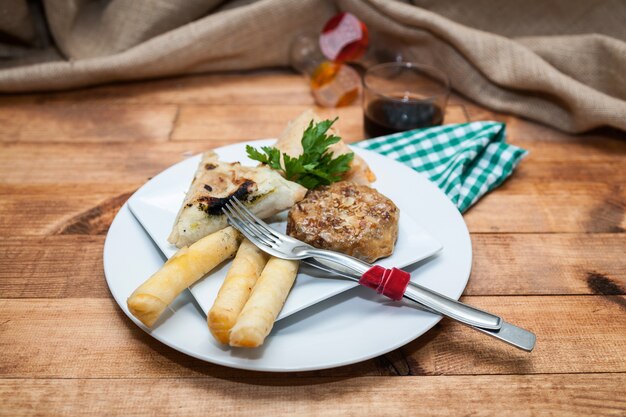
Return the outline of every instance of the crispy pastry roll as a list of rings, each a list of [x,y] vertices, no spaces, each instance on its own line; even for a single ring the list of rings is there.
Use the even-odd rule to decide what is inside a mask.
[[[235,325],[237,318],[248,300],[251,292],[268,261],[269,255],[259,249],[245,237],[241,244],[213,305],[207,317],[209,329],[215,338],[221,343],[228,344],[230,330]]]
[[[231,346],[248,347],[257,347],[263,344],[264,340],[271,330],[277,316],[282,308],[296,277],[300,261],[285,260],[271,257],[262,272],[249,298],[230,333],[229,342]]]
[[[127,301],[128,308],[133,315],[148,327],[152,327],[157,320],[170,303],[185,289],[201,278],[219,264],[234,255],[242,239],[240,233],[231,227],[227,227],[199,240],[191,246],[182,248],[171,258],[154,274],[133,292]]]

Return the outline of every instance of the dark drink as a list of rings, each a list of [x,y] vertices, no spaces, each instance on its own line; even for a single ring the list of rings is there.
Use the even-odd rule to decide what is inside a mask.
[[[410,62],[391,62],[373,66],[366,71],[363,78],[364,91],[363,100],[364,126],[365,132],[368,137],[375,137],[404,131],[441,125],[443,121],[450,88],[449,80],[443,72],[433,67]]]
[[[364,112],[364,128],[366,136],[370,138],[409,130],[434,126],[441,125],[443,121],[443,111],[437,104],[426,101],[421,101],[414,99],[392,99],[378,98],[370,102],[367,106]]]

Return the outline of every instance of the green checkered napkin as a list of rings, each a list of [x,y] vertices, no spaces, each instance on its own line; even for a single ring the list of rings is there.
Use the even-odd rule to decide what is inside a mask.
[[[443,190],[462,213],[482,196],[502,183],[512,172],[521,160],[527,155],[527,150],[505,143],[505,124],[489,121],[482,121],[471,123],[447,125],[398,133],[359,142],[352,145],[361,148],[371,150],[394,159],[425,175]]]

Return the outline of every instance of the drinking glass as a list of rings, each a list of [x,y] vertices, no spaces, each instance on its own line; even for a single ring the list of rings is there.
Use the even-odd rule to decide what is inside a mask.
[[[372,66],[365,73],[363,79],[364,88],[363,101],[364,125],[365,134],[368,138],[409,130],[439,125],[443,123],[446,105],[450,90],[449,78],[441,71],[433,67],[412,62],[392,62]]]

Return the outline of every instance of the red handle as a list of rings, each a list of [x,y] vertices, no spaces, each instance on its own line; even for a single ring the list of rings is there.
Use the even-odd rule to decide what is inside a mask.
[[[379,293],[397,301],[401,300],[410,280],[410,274],[406,272],[396,268],[387,269],[378,265],[374,265],[360,277],[359,284],[360,284],[373,289]]]

